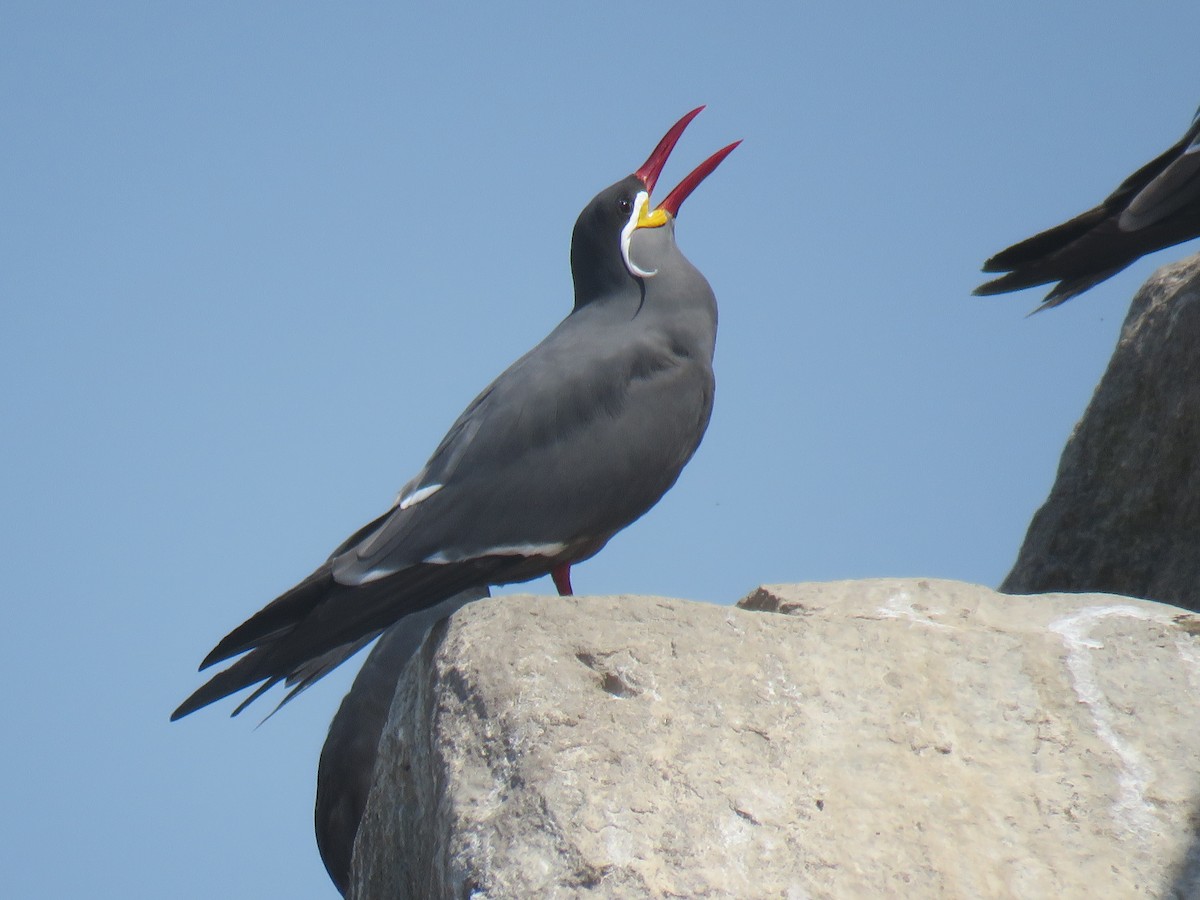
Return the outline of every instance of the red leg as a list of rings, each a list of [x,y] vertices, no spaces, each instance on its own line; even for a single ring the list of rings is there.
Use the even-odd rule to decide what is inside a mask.
[[[573,590],[570,579],[570,563],[564,563],[551,569],[551,576],[560,596],[568,596],[573,594]]]

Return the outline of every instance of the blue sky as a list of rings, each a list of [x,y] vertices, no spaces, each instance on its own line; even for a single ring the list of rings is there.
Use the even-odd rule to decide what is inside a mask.
[[[1150,4],[503,4],[6,3],[0,14],[0,201],[2,533],[8,555],[0,800],[8,813],[0,854],[10,897],[334,898],[311,838],[315,763],[330,715],[354,672],[349,666],[260,728],[218,706],[171,726],[167,714],[199,681],[194,666],[222,634],[310,571],[348,533],[386,507],[475,393],[570,310],[569,238],[576,214],[597,191],[632,171],[682,112],[706,102],[663,177],[667,188],[718,146],[746,141],[685,205],[676,236],[711,282],[721,305],[716,412],[702,448],[668,498],[574,574],[579,593],[655,593],[730,604],[762,582],[926,575],[998,584],[1052,481],[1061,448],[1105,368],[1132,292],[1156,266],[1186,254],[1180,247],[1154,256],[1064,307],[1027,320],[1041,293],[972,299],[985,256],[1090,206],[1184,131],[1199,99],[1194,46],[1200,10],[1193,1]]]

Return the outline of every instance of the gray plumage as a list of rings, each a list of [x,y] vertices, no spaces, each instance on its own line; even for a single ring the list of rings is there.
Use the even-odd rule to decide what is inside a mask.
[[[714,386],[712,364],[717,322],[716,301],[707,281],[679,250],[674,239],[674,216],[686,196],[736,145],[731,145],[706,160],[648,217],[647,198],[672,146],[696,109],[671,130],[640,171],[601,191],[582,212],[573,231],[571,256],[576,298],[572,312],[540,343],[491,383],[458,418],[419,474],[407,484],[392,509],[351,536],[319,569],[226,636],[203,662],[202,667],[245,654],[190,696],[171,716],[176,719],[229,694],[260,683],[248,702],[279,681],[306,686],[394,622],[472,587],[524,581],[566,568],[597,553],[615,533],[647,512],[673,484],[699,444],[711,415]]]
[[[1058,281],[1036,311],[1057,306],[1128,267],[1141,256],[1200,236],[1200,110],[1188,130],[1176,144],[1131,175],[1098,206],[1062,224],[1001,251],[986,262],[982,271],[1008,273],[975,289],[977,295],[993,295]]]

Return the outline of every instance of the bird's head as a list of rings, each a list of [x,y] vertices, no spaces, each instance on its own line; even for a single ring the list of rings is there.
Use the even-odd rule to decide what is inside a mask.
[[[670,225],[685,200],[740,142],[735,142],[714,153],[691,172],[655,207],[651,207],[650,196],[671,153],[686,127],[703,110],[702,106],[686,114],[664,136],[644,164],[634,173],[600,192],[585,208],[577,220],[572,237],[571,264],[575,287],[575,307],[580,307],[596,299],[632,286],[639,280],[655,277],[659,271],[659,258],[675,250]],[[640,229],[662,229],[666,239],[640,246],[636,262],[630,248]]]

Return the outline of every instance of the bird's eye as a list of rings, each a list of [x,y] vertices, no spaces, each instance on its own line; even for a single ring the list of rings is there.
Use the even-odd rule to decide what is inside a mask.
[[[617,201],[618,208],[622,214],[627,215],[632,211],[632,203],[630,199],[622,197]]]

